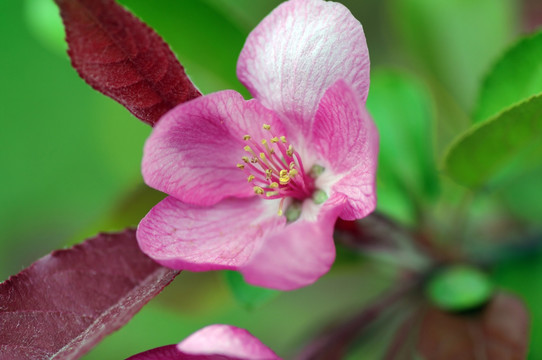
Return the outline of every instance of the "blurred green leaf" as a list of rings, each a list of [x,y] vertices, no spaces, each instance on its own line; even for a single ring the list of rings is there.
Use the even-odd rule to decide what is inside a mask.
[[[432,199],[438,191],[438,182],[435,169],[431,139],[432,131],[432,106],[431,99],[426,88],[415,78],[400,71],[380,69],[371,73],[371,89],[367,104],[380,133],[380,147],[378,177],[378,209],[403,221],[412,222],[424,199]]]
[[[225,278],[234,296],[245,308],[250,309],[256,308],[277,296],[280,292],[280,291],[259,287],[251,285],[245,282],[242,275],[235,271],[224,271]]]
[[[28,26],[35,36],[38,39],[51,50],[59,54],[64,55],[66,54],[67,45],[64,39],[64,30],[58,9],[54,2],[50,0],[27,0],[24,2],[25,6],[25,15]]]
[[[456,265],[444,269],[433,275],[426,287],[426,294],[434,304],[442,310],[457,311],[466,311],[480,306],[489,300],[493,292],[493,285],[487,276],[477,269],[469,266],[461,265]]]
[[[542,308],[540,305],[542,302],[542,287],[538,285],[542,282],[542,251],[530,248],[526,257],[521,257],[505,262],[499,263],[493,270],[492,277],[496,284],[520,296],[527,308],[531,319],[530,330],[530,340],[529,353],[527,358],[531,360],[537,360],[542,358],[542,321]]]
[[[481,89],[473,121],[478,122],[488,119],[497,115],[504,110],[516,105],[532,96],[542,93],[542,31],[532,36],[524,38],[517,42],[514,47],[507,51],[504,55],[494,66],[485,80]]]
[[[539,215],[542,214],[542,189],[542,166],[532,171],[527,173],[512,182],[507,184],[507,186],[500,189],[499,194],[501,199],[504,203],[508,211],[522,219],[526,220],[531,223],[542,225],[542,217]]]
[[[392,0],[390,9],[401,45],[411,54],[419,69],[434,77],[450,91],[464,109],[470,109],[474,102],[474,98],[483,75],[490,63],[498,55],[514,36],[519,2],[512,0],[455,0],[445,1],[423,0]]]
[[[242,30],[248,32],[252,30],[256,25],[276,7],[283,1],[281,0],[268,0],[264,1],[244,0],[229,1],[219,0],[201,0],[211,6],[221,13],[226,18],[230,19],[230,21]]]
[[[486,185],[494,185],[502,182],[512,177],[517,177],[520,172],[538,165],[542,156],[542,96],[536,96],[502,113],[488,121],[474,125],[466,132],[458,137],[449,149],[444,158],[443,165],[446,173],[457,182],[468,187],[476,188]]]

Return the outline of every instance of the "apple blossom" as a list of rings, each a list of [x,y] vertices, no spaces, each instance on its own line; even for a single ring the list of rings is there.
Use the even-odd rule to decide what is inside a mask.
[[[240,55],[237,68],[238,77],[255,98],[247,101],[235,91],[227,90],[203,96],[177,106],[161,118],[145,145],[142,172],[147,184],[170,195],[151,210],[139,225],[137,235],[141,249],[160,264],[176,269],[202,271],[226,269],[240,271],[248,283],[287,291],[308,285],[327,272],[334,261],[335,251],[332,235],[336,219],[354,220],[368,215],[375,207],[375,177],[378,149],[378,133],[364,106],[369,85],[369,58],[362,26],[342,4],[317,0],[291,0],[280,5],[251,32]]]

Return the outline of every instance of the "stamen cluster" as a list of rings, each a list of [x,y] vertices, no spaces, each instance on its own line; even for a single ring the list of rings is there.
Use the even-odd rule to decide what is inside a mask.
[[[243,163],[237,164],[237,167],[246,172],[248,182],[254,184],[254,193],[261,196],[266,199],[281,199],[278,212],[281,216],[284,200],[288,197],[301,201],[311,196],[314,190],[314,180],[305,172],[301,158],[299,154],[287,140],[285,136],[277,136],[273,132],[270,125],[264,124],[263,128],[269,132],[271,136],[270,139],[263,139],[259,142],[255,141],[250,135],[246,135],[242,138],[248,143],[243,149],[251,156],[246,156],[242,157]]]

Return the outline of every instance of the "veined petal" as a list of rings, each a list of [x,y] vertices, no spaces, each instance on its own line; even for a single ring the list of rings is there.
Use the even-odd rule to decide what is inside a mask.
[[[320,211],[317,218],[314,222],[302,218],[270,233],[250,261],[239,269],[246,281],[254,285],[282,290],[291,290],[312,284],[320,277],[328,272],[335,258],[335,249],[332,235],[337,213],[331,208],[330,211]]]
[[[157,262],[170,268],[194,271],[204,271],[224,269],[236,270],[240,266],[245,265],[262,240],[277,228],[283,225],[285,221],[284,217],[277,216],[276,211],[278,207],[276,201],[265,201],[257,197],[243,199],[229,198],[211,207],[203,207],[184,203],[170,196],[159,203],[142,219],[137,230],[137,237],[141,250]]]
[[[315,118],[310,144],[313,152],[326,161],[333,175],[328,179],[319,179],[323,182],[329,181],[331,190],[329,202],[344,202],[344,207],[340,217],[346,220],[354,220],[365,216],[374,210],[376,203],[376,193],[375,184],[378,150],[378,132],[371,118],[353,89],[344,80],[339,80],[328,89],[320,102]],[[330,183],[336,181],[335,185]]]
[[[274,352],[246,330],[232,326],[226,325],[217,324],[210,325],[194,333],[177,345],[170,345],[157,348],[140,353],[131,357],[126,360],[276,360],[280,359]]]
[[[369,86],[369,55],[362,26],[342,4],[318,0],[292,0],[283,3],[262,21],[250,34],[240,55],[237,67],[237,73],[240,80],[262,104],[278,113],[285,121],[289,136],[300,142],[310,134],[313,117],[319,101],[328,87],[340,79],[344,79],[351,84],[361,102],[365,102]]]
[[[280,359],[276,354],[255,337],[246,330],[232,326],[216,324],[208,326],[196,332],[177,345],[177,348],[185,354],[200,355],[224,355],[227,359],[248,360],[271,360]]]
[[[264,123],[272,125],[278,132],[282,132],[282,126],[274,113],[265,108],[255,100],[246,101],[236,91],[223,91],[201,97],[178,106],[166,114],[158,123],[145,145],[142,167],[143,177],[148,185],[188,203],[200,205],[212,205],[227,197],[248,197],[254,195],[252,187],[248,185],[245,172],[238,169],[236,165],[246,153],[243,149],[246,143],[243,139],[244,135],[249,134],[259,139],[270,136],[262,127]]]

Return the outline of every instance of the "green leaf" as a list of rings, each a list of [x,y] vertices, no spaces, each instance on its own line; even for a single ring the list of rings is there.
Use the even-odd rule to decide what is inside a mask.
[[[468,187],[476,188],[486,185],[493,185],[503,182],[540,163],[540,159],[542,155],[542,96],[536,96],[512,108],[485,122],[476,124],[463,134],[459,136],[449,149],[444,158],[443,164],[444,170],[453,180]]]
[[[488,301],[491,297],[493,293],[493,286],[488,277],[483,273],[477,269],[466,265],[456,265],[444,269],[436,273],[430,280],[427,286],[426,291],[427,295],[434,304],[442,310],[455,311],[466,311],[480,306]]]
[[[542,322],[539,320],[542,319],[542,290],[539,284],[542,283],[542,253],[539,248],[528,248],[524,257],[519,257],[509,261],[498,263],[493,270],[492,277],[496,284],[520,296],[528,310],[531,319],[530,330],[530,342],[528,359],[537,360],[542,358]]]
[[[390,10],[396,27],[399,44],[404,47],[405,53],[410,54],[419,70],[436,79],[456,98],[463,109],[470,109],[474,103],[479,83],[493,59],[502,51],[515,36],[518,1],[510,0],[462,0],[446,1],[424,0],[392,0]]]
[[[427,89],[415,78],[399,71],[391,70],[376,70],[371,74],[371,90],[367,103],[368,108],[378,128],[380,135],[380,147],[378,177],[378,194],[379,200],[378,209],[403,221],[412,221],[412,217],[424,199],[431,198],[437,193],[438,185],[433,157],[431,138],[432,132],[432,104]]]
[[[51,50],[64,57],[66,52],[67,45],[64,39],[64,31],[61,18],[59,14],[58,8],[52,0],[28,0],[24,2],[25,8],[25,17],[29,28],[35,37]]]
[[[474,121],[479,122],[495,116],[503,110],[516,105],[532,96],[537,95],[542,93],[542,31],[532,36],[523,38],[510,49],[504,55],[494,66],[485,80],[481,89],[476,110],[474,114]]]
[[[234,271],[226,271],[224,272],[226,280],[236,300],[246,308],[251,309],[256,308],[270,300],[278,295],[280,291],[259,287],[251,285],[245,282],[241,274]]]
[[[501,200],[506,206],[507,210],[517,217],[534,224],[542,225],[542,217],[539,215],[542,214],[542,202],[535,199],[542,199],[542,187],[541,183],[542,175],[542,166],[532,171],[527,173],[519,178],[515,181],[500,189],[499,194]]]

